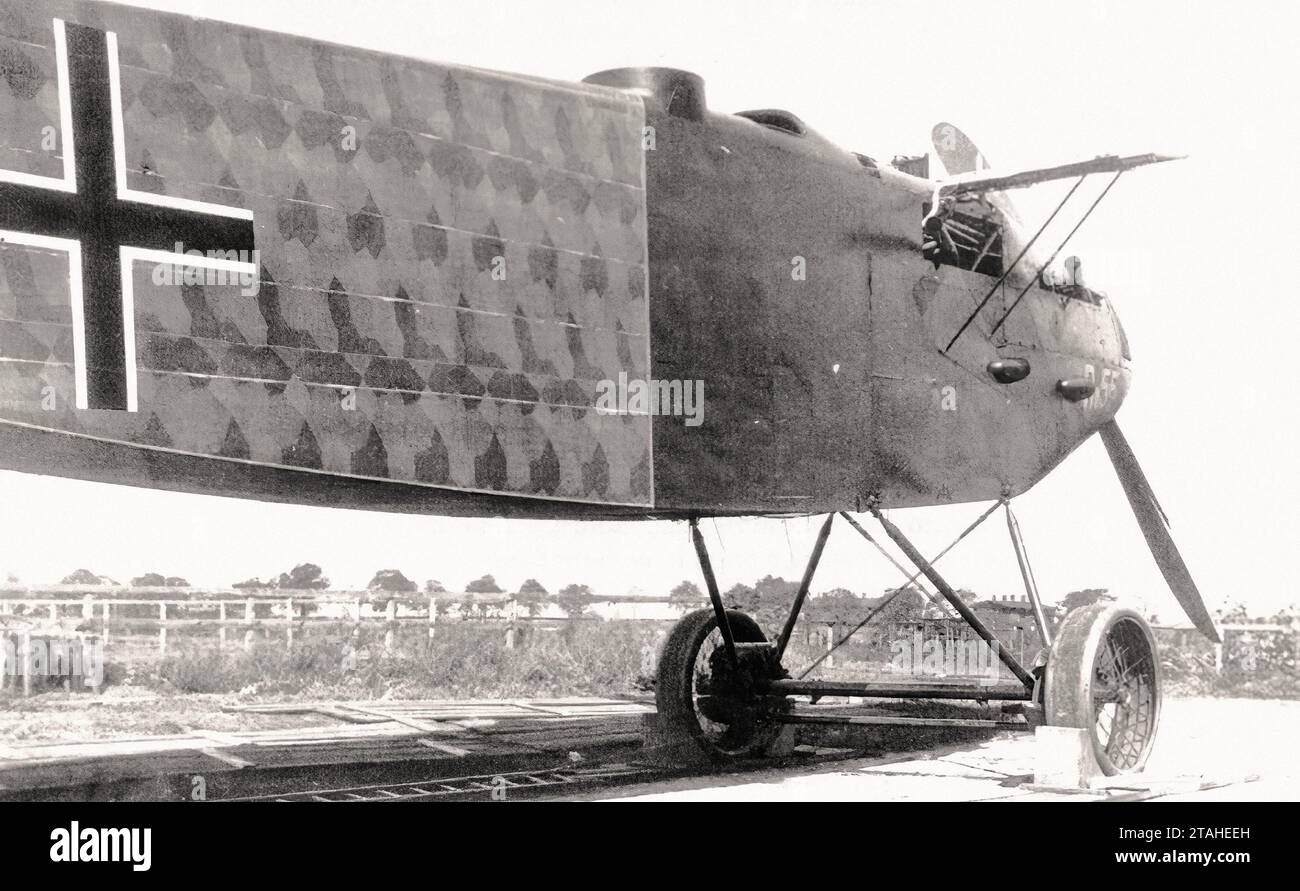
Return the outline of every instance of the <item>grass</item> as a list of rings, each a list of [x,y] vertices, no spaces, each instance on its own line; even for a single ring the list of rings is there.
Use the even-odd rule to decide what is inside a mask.
[[[291,648],[281,628],[271,637],[255,638],[246,651],[239,636],[220,649],[213,628],[169,635],[166,657],[159,657],[156,634],[115,634],[110,642],[104,687],[99,697],[49,684],[28,699],[10,689],[0,693],[0,741],[99,739],[113,736],[179,733],[195,727],[217,730],[258,729],[291,719],[222,712],[224,706],[289,701],[537,698],[646,695],[669,623],[615,620],[526,623],[513,648],[506,645],[504,623],[467,621],[441,623],[432,642],[423,626],[406,626],[387,647],[382,624],[314,623],[299,628]],[[1217,671],[1209,644],[1167,641],[1161,646],[1165,688],[1168,695],[1300,699],[1294,650],[1271,638],[1227,647],[1222,671]],[[882,664],[846,650],[839,652],[833,677],[878,677]],[[791,666],[805,666],[825,645],[796,633],[786,662]]]
[[[626,695],[637,691],[653,671],[653,656],[661,634],[657,624],[631,621],[571,622],[555,629],[526,628],[513,649],[507,646],[502,625],[466,622],[441,626],[431,643],[423,629],[408,630],[388,649],[381,628],[357,629],[343,623],[320,630],[288,647],[283,639],[255,641],[250,653],[235,647],[219,653],[209,640],[178,642],[165,658],[119,664],[110,661],[106,673],[107,686],[126,685],[164,693],[238,694],[242,697],[261,697],[442,699]]]
[[[103,689],[99,697],[51,683],[29,698],[8,690],[0,693],[0,742],[49,742],[182,733],[198,728],[211,730],[268,729],[317,722],[308,716],[254,715],[222,711],[226,706],[289,701],[536,698],[646,695],[656,650],[667,629],[664,623],[633,621],[576,621],[546,628],[528,626],[513,648],[506,647],[504,624],[493,622],[460,622],[441,625],[431,643],[424,628],[407,628],[386,648],[382,626],[356,628],[352,623],[331,623],[300,631],[291,649],[283,635],[255,640],[249,652],[236,642],[221,651],[213,635],[174,636],[168,640],[168,654],[160,659],[154,636],[117,636],[111,644]]]
[[[1174,640],[1159,640],[1164,684],[1170,694],[1243,698],[1284,699],[1300,699],[1300,666],[1295,635],[1288,633],[1257,633],[1230,636],[1222,652],[1222,666],[1216,667],[1213,646],[1200,635]]]

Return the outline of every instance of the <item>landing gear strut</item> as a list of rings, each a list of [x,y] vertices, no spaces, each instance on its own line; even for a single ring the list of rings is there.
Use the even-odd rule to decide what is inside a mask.
[[[1054,642],[1033,582],[1019,529],[1004,498],[1012,540],[1043,640],[1051,647],[1044,670],[1027,670],[956,594],[933,564],[874,506],[871,512],[917,570],[898,591],[913,585],[923,574],[947,603],[994,652],[1015,680],[991,685],[954,682],[939,678],[927,683],[833,681],[791,677],[781,664],[830,532],[834,515],[826,516],[787,619],[777,640],[771,642],[751,616],[725,608],[698,523],[691,520],[691,532],[712,605],[687,615],[676,626],[665,643],[658,670],[656,696],[660,719],[671,729],[688,736],[711,760],[725,761],[762,756],[786,723],[899,723],[1027,729],[1041,722],[1086,729],[1103,772],[1113,774],[1141,770],[1151,751],[1160,712],[1159,661],[1151,629],[1138,613],[1111,603],[1096,604],[1068,614],[1056,630]],[[1021,720],[809,715],[788,697],[806,695],[814,701],[826,696],[1019,702]],[[996,503],[958,537],[958,542],[993,513]],[[843,517],[871,543],[875,540],[847,513]]]

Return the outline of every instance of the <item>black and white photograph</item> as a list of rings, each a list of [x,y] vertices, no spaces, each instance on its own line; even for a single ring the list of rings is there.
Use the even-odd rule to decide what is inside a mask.
[[[150,870],[149,831],[220,802],[267,826],[330,803],[693,802],[870,802],[877,820],[919,801],[923,821],[972,802],[1051,803],[1033,812],[1111,821],[1093,859],[1214,866],[1216,874],[1252,860],[1252,825],[1240,812],[1186,826],[1125,802],[1166,801],[1202,808],[1300,800],[1300,603],[1287,570],[1297,531],[1295,341],[1300,79],[1296,10],[1286,3],[1028,2],[449,0],[0,0],[0,816],[51,802],[47,865],[113,860]],[[362,825],[377,811],[330,808],[332,825]]]

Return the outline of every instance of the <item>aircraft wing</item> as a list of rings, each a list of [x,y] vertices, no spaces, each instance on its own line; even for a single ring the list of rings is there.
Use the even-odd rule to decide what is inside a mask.
[[[637,507],[652,504],[649,416],[605,414],[596,407],[602,382],[648,375],[647,249],[642,100],[609,86],[566,84],[398,57],[301,38],[112,4],[49,0],[0,0],[0,416],[0,451],[0,467],[241,495],[247,490],[350,505],[382,483],[382,503],[402,505],[437,493],[470,511],[488,496],[527,498],[534,503]]]
[[[940,194],[944,196],[990,192],[998,192],[1027,187],[1046,182],[1088,175],[1094,173],[1116,173],[1148,165],[1181,159],[1183,156],[1148,153],[1124,157],[1111,155],[1098,157],[1091,160],[1028,170],[1006,175],[969,177],[943,184],[940,188]]]

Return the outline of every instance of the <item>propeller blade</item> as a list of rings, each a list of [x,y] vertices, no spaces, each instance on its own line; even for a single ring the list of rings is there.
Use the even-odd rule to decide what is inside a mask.
[[[974,142],[959,128],[947,122],[942,122],[932,127],[931,142],[936,154],[950,177],[955,177],[961,175],[990,169],[990,165]]]
[[[935,153],[952,181],[975,178],[979,174],[988,172],[992,166],[979,148],[965,132],[951,123],[941,122],[932,127],[931,143]],[[983,196],[1017,225],[1013,228],[1023,227],[1022,219],[1011,196],[1004,193],[992,193]],[[1012,232],[1012,242],[1020,236]],[[1032,266],[1034,257],[1028,256]]]
[[[1100,435],[1154,559],[1174,595],[1195,627],[1215,643],[1222,643],[1222,638],[1171,535],[1168,522],[1133,452],[1116,423],[1112,420],[1100,428]]]

